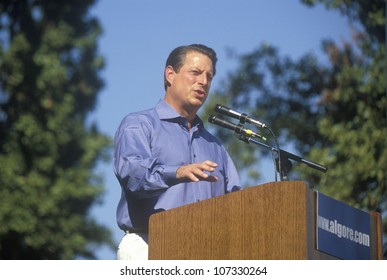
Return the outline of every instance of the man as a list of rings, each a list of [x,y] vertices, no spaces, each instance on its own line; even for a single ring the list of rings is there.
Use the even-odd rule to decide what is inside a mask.
[[[239,178],[233,162],[227,152],[217,139],[204,128],[202,120],[197,116],[197,112],[207,99],[212,80],[216,72],[217,55],[212,49],[203,45],[196,44],[177,48],[172,51],[167,60],[164,75],[165,96],[154,108],[139,112],[129,114],[123,120],[115,135],[114,164],[114,171],[122,189],[122,194],[117,209],[117,224],[125,233],[117,252],[118,259],[147,259],[148,253],[147,241],[148,219],[151,214],[218,196],[241,188]]]

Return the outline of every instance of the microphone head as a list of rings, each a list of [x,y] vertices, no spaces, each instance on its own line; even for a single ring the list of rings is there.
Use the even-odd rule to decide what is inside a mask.
[[[225,109],[229,109],[224,106],[219,104],[216,104],[215,109],[216,112],[223,113]]]
[[[216,118],[216,116],[212,115],[210,115],[208,119],[208,122],[213,123],[214,123],[214,121]]]

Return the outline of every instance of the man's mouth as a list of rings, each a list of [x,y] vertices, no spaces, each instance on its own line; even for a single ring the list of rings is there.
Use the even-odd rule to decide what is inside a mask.
[[[194,91],[199,95],[203,95],[203,96],[207,93],[203,90],[201,90],[198,89]]]

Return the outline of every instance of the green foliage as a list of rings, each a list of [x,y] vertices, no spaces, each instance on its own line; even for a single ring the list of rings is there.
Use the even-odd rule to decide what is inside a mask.
[[[90,208],[99,201],[103,192],[102,178],[92,172],[99,160],[107,160],[111,139],[99,132],[96,126],[87,122],[87,114],[94,109],[97,93],[103,85],[98,73],[103,68],[103,59],[97,56],[96,40],[101,31],[97,21],[88,15],[87,10],[95,1],[2,1],[0,7],[0,141],[0,259],[52,259],[95,258],[92,246],[103,245],[113,246],[109,230],[89,216]]]
[[[290,143],[296,154],[300,154],[305,158],[329,167],[326,174],[297,163],[289,174],[290,180],[304,180],[312,187],[330,196],[360,209],[377,211],[383,214],[383,232],[387,235],[387,176],[386,172],[387,160],[387,124],[386,119],[387,97],[385,33],[385,1],[350,1],[341,0],[326,1],[302,1],[310,5],[320,2],[324,3],[328,8],[337,9],[357,26],[358,31],[353,33],[353,41],[347,42],[340,46],[329,40],[323,40],[322,46],[327,58],[323,64],[315,55],[306,54],[297,61],[281,56],[275,47],[268,45],[262,45],[252,52],[239,57],[239,68],[227,78],[227,82],[220,91],[212,96],[205,112],[213,111],[213,104],[221,103],[246,113],[269,124],[278,137],[281,147]],[[230,143],[225,141],[234,159],[239,159],[238,166],[244,175],[259,168],[257,164],[252,165],[252,156],[260,158],[264,150],[243,146],[234,139]],[[219,137],[223,139],[221,129],[215,128]],[[385,257],[387,252],[387,241],[384,237]]]

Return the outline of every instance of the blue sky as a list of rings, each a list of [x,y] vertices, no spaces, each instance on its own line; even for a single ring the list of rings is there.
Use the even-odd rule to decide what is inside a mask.
[[[121,120],[127,113],[152,107],[164,96],[163,81],[163,71],[166,58],[172,49],[180,45],[195,43],[205,44],[215,49],[218,55],[217,74],[211,87],[214,91],[228,72],[232,71],[237,63],[227,55],[227,50],[231,49],[240,54],[250,52],[263,43],[268,43],[278,48],[281,55],[287,55],[295,59],[311,51],[323,59],[320,40],[328,38],[339,42],[350,39],[350,29],[347,19],[342,17],[337,11],[328,11],[322,5],[312,8],[303,5],[297,0],[197,0],[193,1],[175,0],[143,0],[139,1],[127,0],[99,0],[92,10],[92,14],[98,17],[104,31],[99,41],[99,51],[106,61],[106,66],[101,75],[106,85],[99,95],[98,106],[90,118],[97,123],[102,132],[112,137]],[[114,239],[118,246],[122,233],[116,225],[115,212],[120,194],[120,188],[114,176],[111,162],[99,166],[97,171],[103,176],[106,189],[102,204],[94,208],[92,213],[100,223],[104,224],[112,230]],[[99,259],[115,259],[115,252],[102,248],[96,253]],[[257,184],[275,180],[271,166],[262,166],[262,170],[269,170],[270,174]]]

